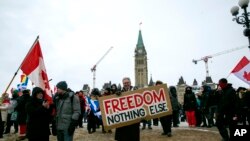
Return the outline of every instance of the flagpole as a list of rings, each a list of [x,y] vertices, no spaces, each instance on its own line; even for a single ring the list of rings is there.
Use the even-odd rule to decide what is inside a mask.
[[[228,78],[231,74],[230,72],[229,74],[226,78],[227,80]]]
[[[28,54],[29,54],[31,50],[34,46],[37,41],[38,41],[39,37],[39,34],[36,39],[29,50],[22,62],[15,73],[7,87],[4,93],[6,93],[8,90],[13,81],[21,67]]]

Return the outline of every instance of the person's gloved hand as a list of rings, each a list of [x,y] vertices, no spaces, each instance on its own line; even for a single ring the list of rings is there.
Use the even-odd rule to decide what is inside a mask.
[[[139,89],[136,85],[135,87],[134,85],[133,90],[138,90]]]
[[[72,120],[70,124],[68,129],[68,133],[70,136],[73,135],[73,134],[78,123],[78,121],[76,120]]]
[[[118,96],[122,95],[121,94],[121,91],[117,91],[116,94]]]

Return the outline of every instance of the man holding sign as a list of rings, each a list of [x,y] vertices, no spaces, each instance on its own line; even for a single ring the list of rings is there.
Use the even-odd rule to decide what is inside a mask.
[[[157,118],[168,115],[172,115],[172,108],[166,84],[144,88],[139,89],[135,91],[135,87],[132,87],[130,79],[126,77],[123,80],[123,89],[119,93],[115,95],[111,95],[99,98],[100,102],[100,107],[102,115],[103,124],[106,131],[111,129],[116,128],[115,140],[120,141],[140,141],[140,128],[139,130],[140,121],[144,120],[148,120],[153,118]]]
[[[140,127],[140,122],[130,125],[121,127],[116,129],[115,136],[115,140],[120,141],[139,141],[140,139],[140,130],[139,125]],[[135,87],[131,86],[131,82],[129,77],[125,77],[125,79],[124,77],[122,81],[123,83],[123,87],[122,92],[132,91],[135,90]]]

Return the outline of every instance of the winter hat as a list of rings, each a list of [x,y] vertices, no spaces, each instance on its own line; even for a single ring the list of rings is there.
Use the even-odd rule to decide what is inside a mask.
[[[187,86],[185,89],[185,93],[192,93],[192,87],[191,86]]]
[[[59,89],[64,90],[66,91],[68,87],[67,88],[67,84],[66,81],[59,81],[61,82],[57,83],[56,87]]]
[[[172,96],[176,98],[177,96],[177,92],[175,86],[171,86],[170,85],[169,90],[172,95]]]
[[[18,93],[19,91],[18,90],[14,90],[12,95],[12,99],[13,97],[14,99],[18,97],[19,96]]]
[[[23,94],[27,94],[30,95],[30,90],[28,89],[22,91]]]
[[[98,88],[94,88],[91,93],[93,95],[97,96],[101,95],[99,89]]]
[[[243,87],[239,87],[236,92],[239,93],[241,90],[246,91],[247,89]]]
[[[32,97],[37,97],[35,96],[39,93],[43,93],[44,95],[44,92],[42,88],[38,87],[34,87],[32,91]]]
[[[157,83],[154,85],[159,85],[163,84],[163,82],[159,80],[155,82]]]

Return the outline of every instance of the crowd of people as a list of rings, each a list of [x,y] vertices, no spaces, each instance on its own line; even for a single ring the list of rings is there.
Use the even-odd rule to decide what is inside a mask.
[[[200,92],[196,94],[192,91],[192,87],[186,87],[184,97],[183,110],[186,116],[187,122],[190,127],[205,127],[210,128],[214,126],[218,128],[220,134],[224,141],[230,141],[230,135],[233,135],[234,128],[237,124],[248,125],[249,127],[250,119],[250,91],[243,87],[239,87],[238,89],[233,88],[232,84],[228,83],[227,79],[223,78],[219,80],[218,85],[216,89],[211,89],[211,87],[207,85],[203,85]],[[227,128],[229,128],[229,133],[227,129]]]
[[[87,122],[87,130],[90,135],[96,132],[96,128],[102,127],[102,133],[112,133],[111,130],[105,131],[103,127],[102,118],[98,101],[99,97],[116,94],[121,96],[122,92],[137,90],[138,88],[131,85],[131,81],[129,77],[125,77],[122,81],[124,87],[120,88],[114,83],[102,92],[95,87],[90,93],[82,90],[74,92],[70,89],[65,80],[56,84],[57,92],[53,96],[53,102],[49,101],[45,99],[45,91],[38,87],[34,87],[31,91],[27,89],[22,91],[15,90],[11,91],[11,97],[6,93],[2,95],[2,99],[0,109],[1,114],[0,119],[0,138],[3,138],[3,134],[10,134],[13,125],[14,133],[18,133],[18,140],[23,140],[27,138],[30,141],[49,141],[49,136],[52,135],[56,136],[58,141],[73,141],[74,132],[76,128],[83,128],[83,122]],[[240,123],[244,125],[249,125],[250,121],[250,91],[245,88],[241,87],[237,89],[233,88],[232,84],[228,83],[226,79],[222,77],[219,81],[217,88],[213,89],[207,85],[202,85],[200,93],[195,93],[190,86],[185,87],[184,99],[184,103],[179,103],[176,87],[172,86],[169,87],[169,95],[173,114],[150,120],[142,120],[141,123],[134,123],[134,124],[116,128],[115,133],[115,140],[120,141],[140,141],[140,130],[145,130],[147,125],[149,130],[152,130],[152,120],[154,126],[158,126],[159,120],[163,130],[162,135],[169,137],[172,137],[172,127],[179,127],[180,121],[186,121],[190,128],[201,127],[205,127],[209,128],[213,127],[217,127],[220,134],[224,141],[228,141],[230,138],[227,128],[231,131],[236,124]],[[164,83],[161,81],[156,81],[155,86],[160,85]]]

